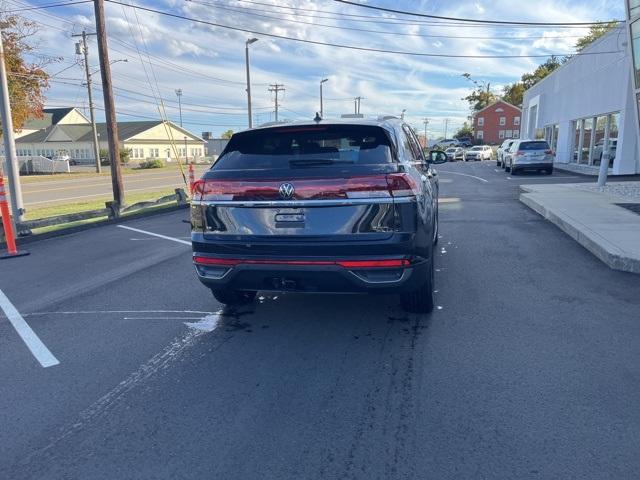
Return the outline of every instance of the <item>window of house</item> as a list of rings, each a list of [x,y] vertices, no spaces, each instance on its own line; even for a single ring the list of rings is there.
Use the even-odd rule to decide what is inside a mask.
[[[502,116],[499,119],[499,125],[501,126],[505,126],[506,124],[506,117]]]
[[[513,130],[506,130],[505,133],[505,138],[512,138],[513,136]]]
[[[503,130],[499,130],[499,139],[504,139],[505,137],[505,131]]]
[[[519,130],[513,130],[513,138],[519,138]]]
[[[521,117],[518,116],[514,117],[513,123],[515,126],[519,126],[520,124],[520,118]]]
[[[476,132],[476,135],[477,139],[482,140],[483,138],[483,132],[484,131],[480,130]]]
[[[484,117],[478,117],[478,122],[478,126],[484,126]]]

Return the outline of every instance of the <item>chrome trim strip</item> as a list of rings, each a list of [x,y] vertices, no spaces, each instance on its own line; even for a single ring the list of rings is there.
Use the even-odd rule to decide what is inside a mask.
[[[416,201],[415,197],[379,198],[350,199],[314,200],[287,200],[265,201],[243,201],[231,200],[209,201],[192,200],[190,205],[223,206],[248,207],[296,207],[319,206],[343,206],[356,205],[387,204],[412,203]]]

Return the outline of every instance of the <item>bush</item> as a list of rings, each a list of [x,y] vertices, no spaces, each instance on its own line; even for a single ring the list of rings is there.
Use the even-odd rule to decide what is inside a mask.
[[[138,168],[143,169],[147,169],[164,168],[165,165],[163,161],[159,159],[150,159],[152,160],[148,160],[141,163],[140,164]]]

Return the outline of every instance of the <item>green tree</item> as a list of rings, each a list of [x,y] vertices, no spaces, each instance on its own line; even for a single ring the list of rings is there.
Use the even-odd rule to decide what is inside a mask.
[[[458,139],[460,138],[473,137],[473,131],[470,125],[466,122],[464,122],[462,127],[455,133],[454,138]]]
[[[503,100],[521,108],[523,100],[523,96],[526,91],[565,63],[566,59],[560,57],[552,56],[540,65],[531,73],[526,73],[522,75],[520,81],[518,81],[503,87]]]
[[[61,59],[49,57],[41,57],[40,63],[30,63],[25,60],[26,56],[35,52],[35,48],[30,40],[37,31],[36,23],[24,19],[18,16],[12,15],[0,19],[0,28],[2,32],[2,37],[5,56],[5,61],[8,77],[8,87],[12,110],[12,122],[15,130],[20,130],[28,118],[42,118],[44,105],[44,92],[49,86],[48,82],[49,76],[43,69],[45,65]]]
[[[230,129],[222,133],[221,138],[226,139],[230,139],[234,133],[233,130]]]
[[[484,81],[479,81],[472,78],[471,74],[465,72],[462,76],[475,85],[471,93],[462,99],[468,102],[473,112],[478,112],[497,100],[497,96],[491,91],[491,84]]]
[[[586,47],[612,29],[617,27],[618,23],[619,22],[613,21],[607,23],[599,25],[592,25],[587,35],[578,39],[575,46],[576,50],[580,52]]]

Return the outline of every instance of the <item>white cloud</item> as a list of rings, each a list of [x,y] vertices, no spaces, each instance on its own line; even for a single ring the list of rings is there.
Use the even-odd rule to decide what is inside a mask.
[[[318,83],[321,78],[331,78],[324,86],[325,110],[331,115],[353,111],[353,96],[363,96],[362,111],[368,113],[397,113],[407,107],[407,118],[418,122],[425,116],[436,119],[448,118],[461,124],[466,118],[469,107],[460,99],[468,93],[470,84],[460,76],[466,72],[497,86],[512,82],[544,60],[540,58],[471,58],[480,55],[524,55],[570,52],[581,29],[525,29],[470,25],[453,27],[429,24],[391,14],[380,15],[397,23],[376,24],[363,17],[338,17],[317,10],[372,16],[377,13],[331,2],[280,0],[261,0],[273,4],[270,8],[231,0],[205,5],[196,0],[139,0],[147,6],[225,25],[305,40],[421,53],[463,55],[469,58],[446,58],[384,54],[302,43],[169,18],[158,14],[139,12],[140,27],[132,10],[107,2],[108,29],[113,58],[128,58],[130,62],[114,64],[114,84],[118,87],[149,94],[152,88],[148,83],[135,44],[144,52],[143,37],[151,55],[161,92],[172,101],[174,88],[183,88],[185,103],[209,105],[213,108],[239,108],[228,111],[239,115],[208,115],[192,111],[183,111],[185,119],[198,125],[193,127],[196,132],[210,124],[239,124],[246,121],[243,109],[246,104],[244,58],[245,39],[255,36],[261,41],[251,46],[252,95],[258,113],[273,103],[266,85],[277,81],[286,85],[283,107],[311,117],[318,108]],[[466,0],[438,4],[437,14],[462,17],[473,15],[480,18],[502,18],[533,21],[576,21],[613,18],[623,15],[622,7],[612,7],[600,1],[537,0],[533,2],[519,2],[495,0],[488,9],[483,1]],[[93,27],[93,14],[91,5],[75,5],[58,14],[32,11],[26,15],[59,27],[42,33],[48,54],[58,54],[74,61],[69,31]],[[85,98],[82,87],[54,83],[49,97],[80,103]],[[120,110],[155,115],[155,105],[123,98],[117,99]],[[408,35],[388,35],[343,28],[404,33]],[[434,2],[422,2],[424,11],[435,10]],[[220,5],[240,12],[221,9],[211,5]],[[333,25],[341,28],[325,28],[317,24]],[[309,10],[286,10],[286,6]]]

